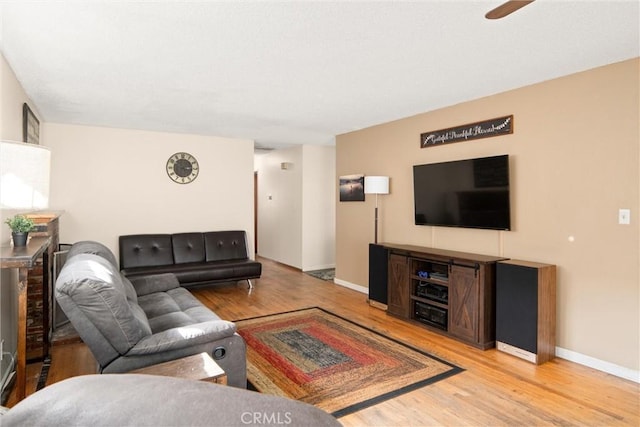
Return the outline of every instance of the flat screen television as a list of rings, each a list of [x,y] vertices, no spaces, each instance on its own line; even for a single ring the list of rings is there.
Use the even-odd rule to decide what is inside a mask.
[[[508,154],[490,157],[417,165],[413,166],[414,191],[415,225],[461,227],[500,230],[511,230],[510,217],[509,162]]]

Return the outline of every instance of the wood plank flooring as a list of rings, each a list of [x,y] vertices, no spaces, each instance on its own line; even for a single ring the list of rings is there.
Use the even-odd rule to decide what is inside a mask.
[[[539,367],[494,349],[482,351],[387,315],[384,311],[370,306],[365,295],[332,283],[313,278],[297,270],[260,257],[263,267],[263,277],[254,282],[255,288],[249,293],[245,283],[198,289],[192,293],[224,319],[235,320],[307,307],[318,306],[452,362],[466,370],[460,374],[341,418],[345,426],[414,426],[434,425],[457,426],[494,426],[553,425],[576,426],[640,426],[640,389],[638,384],[558,358]],[[52,360],[47,385],[68,377],[95,372],[95,361],[84,344],[67,344],[52,347]],[[28,393],[34,392],[39,372],[39,364],[29,364],[28,369]],[[12,405],[11,396],[8,405]]]

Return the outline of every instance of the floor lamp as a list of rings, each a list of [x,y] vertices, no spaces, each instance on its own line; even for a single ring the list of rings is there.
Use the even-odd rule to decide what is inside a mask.
[[[378,244],[378,194],[389,194],[389,177],[385,176],[365,176],[364,181],[364,194],[375,194],[376,196],[375,214],[374,243]]]

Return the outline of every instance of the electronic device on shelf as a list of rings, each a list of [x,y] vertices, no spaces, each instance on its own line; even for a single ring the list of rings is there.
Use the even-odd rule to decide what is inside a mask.
[[[447,310],[417,301],[415,303],[415,319],[423,323],[440,328],[446,330],[447,328],[447,324],[448,314]]]
[[[443,281],[447,281],[448,279],[448,275],[445,273],[432,272],[431,274],[430,272],[430,278]]]
[[[417,286],[416,292],[416,296],[441,302],[446,304],[448,301],[448,288],[445,286],[440,286],[432,283],[426,282],[419,282]]]

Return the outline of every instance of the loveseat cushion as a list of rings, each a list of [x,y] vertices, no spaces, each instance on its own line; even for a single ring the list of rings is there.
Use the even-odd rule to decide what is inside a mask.
[[[210,282],[236,281],[240,277],[260,277],[262,268],[261,263],[247,259],[243,260],[231,260],[214,262],[194,263],[176,264],[169,266],[147,267],[132,268],[123,270],[123,273],[133,281],[137,281],[139,277],[150,275],[173,273],[178,280],[180,284],[187,285]]]
[[[170,234],[144,234],[142,235],[130,235],[120,236],[119,243],[121,269],[125,270],[129,268],[170,265],[174,264],[172,242]]]
[[[178,264],[200,262],[205,262],[205,249],[203,235],[202,233],[177,233],[172,235],[172,242],[174,262]]]
[[[230,231],[204,232],[204,237],[206,256],[206,261],[244,260],[248,258],[248,253],[246,245],[246,233],[243,231],[234,230]]]
[[[143,309],[134,301],[127,298],[126,284],[117,268],[104,258],[93,254],[78,254],[67,260],[56,282],[56,297],[64,310],[73,304],[82,311],[86,317],[120,354],[124,354],[144,337],[151,334],[151,329]],[[78,331],[82,335],[81,327]],[[90,338],[82,336],[85,340]]]

